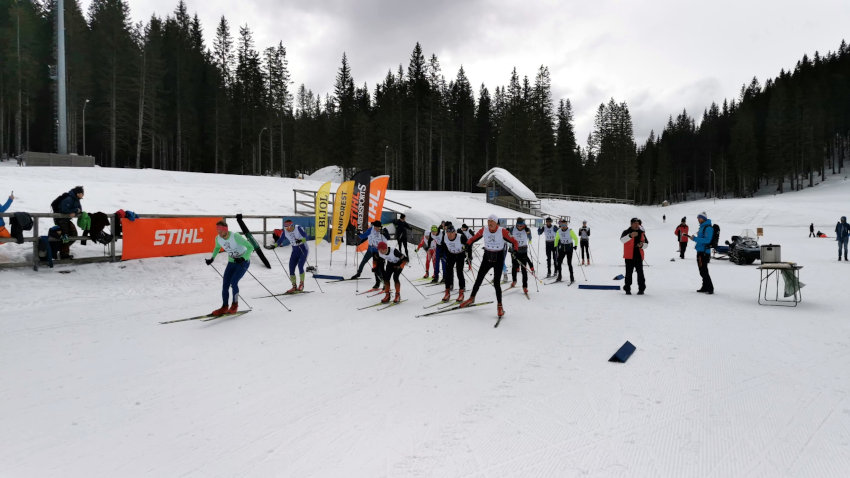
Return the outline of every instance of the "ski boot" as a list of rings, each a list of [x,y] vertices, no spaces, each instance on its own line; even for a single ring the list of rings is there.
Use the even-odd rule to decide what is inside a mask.
[[[426,274],[421,278],[426,279],[430,277],[430,276],[429,272],[426,271]]]
[[[234,301],[231,305],[229,309],[227,310],[227,314],[232,314],[237,312],[238,310],[238,306],[239,306],[238,302]]]
[[[447,302],[450,300],[451,292],[449,289],[446,289],[443,298],[440,300],[443,302]]]
[[[211,315],[218,317],[219,316],[226,314],[228,310],[228,306],[226,304],[222,306],[222,307],[211,312]]]
[[[502,304],[497,304],[497,313],[498,317],[503,317],[505,312],[503,307]]]
[[[527,295],[528,293],[528,289],[527,287],[523,287],[523,293]]]
[[[297,290],[299,291],[303,291],[304,289],[304,283],[305,282],[301,281],[298,286]]]
[[[390,301],[390,297],[391,293],[389,287],[390,286],[388,286],[383,289],[384,294],[385,294],[381,301],[381,303],[387,303]]]
[[[432,284],[436,284],[440,282],[439,278],[437,274],[434,274],[434,275],[431,281],[429,282]]]
[[[512,281],[510,287],[508,288],[514,288],[516,285],[516,281]]]
[[[297,288],[296,283],[293,282],[291,288],[284,293],[286,294],[290,294],[294,293],[298,291],[298,286]]]
[[[464,301],[464,289],[459,289],[459,294],[456,300],[456,302],[458,302],[459,303]]]
[[[401,300],[400,293],[401,292],[397,289],[395,293],[395,296],[393,300],[393,303],[399,303]]]
[[[464,301],[460,304],[460,308],[464,308],[474,303],[475,302],[475,298],[474,296],[470,296],[467,300]]]
[[[354,280],[359,278],[360,277],[360,273],[357,273],[355,274],[348,279],[350,280]]]

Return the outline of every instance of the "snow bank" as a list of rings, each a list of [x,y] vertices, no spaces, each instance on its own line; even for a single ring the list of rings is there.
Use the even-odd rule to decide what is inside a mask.
[[[304,179],[316,181],[323,183],[328,181],[339,184],[344,181],[344,177],[342,168],[338,166],[326,166],[328,167],[321,168],[309,175],[305,176]]]

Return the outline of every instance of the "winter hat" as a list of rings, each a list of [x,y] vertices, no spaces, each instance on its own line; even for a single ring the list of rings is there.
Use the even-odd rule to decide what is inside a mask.
[[[524,219],[522,218],[517,218],[516,223],[516,225],[524,225],[525,223]]]
[[[377,246],[378,250],[382,250],[387,248],[388,246],[386,242],[382,241],[380,242],[379,242]]]
[[[686,222],[686,217],[682,217],[681,222],[684,223]]]
[[[450,224],[448,224],[445,229],[446,232],[456,232],[456,230],[454,226]]]
[[[697,218],[699,219],[708,220],[707,215],[705,211],[698,213]]]
[[[461,228],[468,228],[468,225],[464,223],[461,226]]]
[[[372,226],[381,227],[382,227],[382,224],[380,220],[376,220],[371,223]]]
[[[284,219],[284,224],[291,224],[293,221],[290,219],[286,219],[285,221]]]
[[[72,190],[74,193],[75,194],[84,194],[84,190],[83,186],[77,186],[72,189]]]
[[[432,225],[430,229],[432,231],[430,232],[436,233],[438,230],[438,226],[434,225]]]

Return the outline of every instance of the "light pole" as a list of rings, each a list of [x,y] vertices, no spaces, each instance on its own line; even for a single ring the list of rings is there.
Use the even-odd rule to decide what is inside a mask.
[[[388,169],[387,154],[389,147],[387,144],[385,147],[384,159],[385,161],[384,168],[384,174],[388,174]]]
[[[83,156],[86,156],[86,139],[85,128],[86,124],[85,119],[85,115],[86,107],[90,100],[86,99],[84,103],[84,104],[82,112],[82,123],[83,145]]]
[[[710,169],[710,173],[712,174],[712,194],[714,199],[714,203],[716,203],[716,187],[715,189],[716,181],[716,174],[713,169]]]
[[[258,168],[260,170],[260,174],[262,174],[261,170],[262,162],[262,156],[261,147],[262,145],[261,140],[261,136],[263,132],[267,130],[267,127],[263,127],[259,133],[258,136],[258,152],[257,156]]]

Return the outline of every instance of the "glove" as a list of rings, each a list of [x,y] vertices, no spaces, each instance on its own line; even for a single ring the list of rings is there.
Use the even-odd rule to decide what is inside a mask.
[[[240,263],[240,264],[245,262],[245,259],[242,257],[233,258],[235,263]]]
[[[61,240],[63,244],[68,244],[66,243],[72,242],[67,234],[62,234],[60,237]]]
[[[212,264],[214,260],[215,259],[209,258],[204,260],[206,261],[205,262],[208,266]]]

